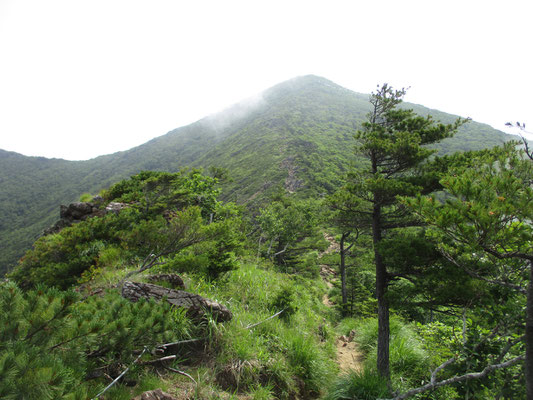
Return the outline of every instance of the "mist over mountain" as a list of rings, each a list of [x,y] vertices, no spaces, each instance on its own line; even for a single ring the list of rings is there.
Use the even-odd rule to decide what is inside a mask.
[[[75,201],[84,192],[96,193],[114,182],[143,170],[161,170],[173,172],[187,166],[201,168],[213,166],[227,168],[231,181],[224,184],[222,198],[244,204],[258,205],[271,192],[281,187],[288,191],[311,196],[332,192],[341,183],[344,172],[357,161],[353,154],[354,134],[369,110],[368,95],[352,92],[326,79],[314,76],[304,76],[281,83],[256,96],[187,126],[178,128],[135,148],[85,161],[72,161],[25,156],[0,149],[0,273],[6,272],[45,229],[58,219],[59,205]],[[440,153],[448,153],[460,150],[475,150],[500,144],[514,138],[485,124],[472,122],[463,126],[455,137],[445,140],[438,147]],[[446,123],[454,120],[456,116],[405,102],[405,107],[413,108],[419,114],[431,114],[435,119]]]

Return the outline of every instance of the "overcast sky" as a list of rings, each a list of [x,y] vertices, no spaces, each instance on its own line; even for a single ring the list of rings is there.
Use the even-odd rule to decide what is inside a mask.
[[[128,149],[220,110],[278,83],[296,76],[311,74],[322,76],[356,92],[369,93],[380,83],[387,82],[397,87],[411,87],[405,100],[487,123],[501,130],[507,120],[521,121],[533,127],[533,4],[532,0],[390,1],[306,1],[286,0],[282,1],[76,0],[0,0],[0,148],[25,154],[79,160]]]

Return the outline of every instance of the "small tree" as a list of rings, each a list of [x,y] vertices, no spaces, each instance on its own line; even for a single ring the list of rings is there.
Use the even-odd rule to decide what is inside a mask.
[[[296,254],[315,247],[314,242],[310,245],[301,245],[304,240],[310,237],[317,235],[317,204],[308,200],[298,200],[288,196],[282,195],[266,207],[261,209],[257,219],[260,231],[259,246],[264,242],[265,252],[267,257],[272,257],[278,265],[283,265],[289,262],[290,258]]]

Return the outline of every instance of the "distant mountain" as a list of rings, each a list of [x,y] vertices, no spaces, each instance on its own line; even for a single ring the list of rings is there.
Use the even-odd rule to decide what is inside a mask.
[[[287,190],[309,195],[331,192],[340,184],[343,172],[356,161],[353,156],[353,134],[360,125],[369,109],[368,96],[350,91],[326,79],[314,76],[304,76],[287,81],[267,90],[260,95],[190,125],[176,129],[130,150],[100,157],[86,161],[71,161],[24,156],[16,153],[0,150],[0,272],[4,271],[15,262],[40,234],[58,218],[59,204],[74,201],[84,192],[96,193],[114,182],[143,170],[157,170],[176,171],[185,166],[206,168],[212,166],[227,168],[232,181],[224,185],[223,198],[241,203],[257,204],[271,191],[281,185]],[[497,145],[513,137],[484,124],[472,122],[462,127],[457,136],[439,144],[439,152],[446,153],[461,150],[473,150]],[[430,114],[443,122],[451,122],[457,117],[416,105],[404,103],[420,114]]]

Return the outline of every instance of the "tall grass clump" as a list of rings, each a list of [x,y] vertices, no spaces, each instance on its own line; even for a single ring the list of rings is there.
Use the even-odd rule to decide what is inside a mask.
[[[295,277],[253,264],[243,262],[240,268],[229,273],[213,285],[208,285],[204,282],[193,282],[191,286],[201,294],[227,305],[233,313],[233,319],[220,327],[214,353],[216,382],[222,389],[234,393],[248,393],[254,398],[274,398],[285,399],[298,397],[305,398],[316,397],[324,392],[336,368],[332,360],[334,353],[331,349],[332,335],[327,333],[331,330],[322,313],[323,307],[313,281],[300,277]],[[283,313],[271,318],[282,309]]]
[[[416,332],[410,325],[402,321],[399,317],[393,316],[390,320],[390,362],[391,376],[394,388],[403,387],[421,382],[425,378],[430,368],[431,360]],[[352,328],[356,331],[355,339],[361,350],[365,355],[365,360],[364,367],[370,371],[376,372],[377,356],[377,339],[378,323],[376,318],[369,318],[353,325],[354,321],[348,321],[344,324],[343,329]],[[354,384],[360,382],[357,380],[353,380]]]
[[[296,331],[286,331],[285,336],[286,354],[290,365],[295,374],[303,385],[305,393],[311,395],[320,393],[325,383],[329,381],[331,377],[331,373],[334,367],[330,361],[325,356],[316,343],[311,337],[307,337]]]
[[[361,371],[353,371],[350,373],[339,377],[334,384],[326,397],[326,400],[372,400],[390,397],[390,393],[388,388],[387,381],[380,376],[377,371],[370,368],[366,368]]]

